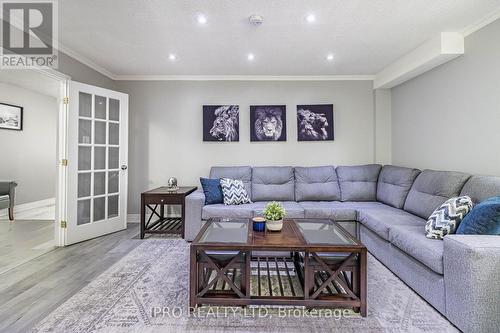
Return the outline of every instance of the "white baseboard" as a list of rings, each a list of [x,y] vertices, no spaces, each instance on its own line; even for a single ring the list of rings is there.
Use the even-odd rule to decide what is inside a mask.
[[[31,210],[49,206],[54,206],[55,204],[55,198],[48,198],[50,199],[46,199],[27,203],[16,205],[14,207],[14,214]],[[8,214],[8,209],[4,209],[0,210],[0,217],[7,216]]]

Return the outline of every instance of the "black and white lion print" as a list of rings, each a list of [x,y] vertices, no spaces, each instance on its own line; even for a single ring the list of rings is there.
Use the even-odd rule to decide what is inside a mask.
[[[329,106],[320,106],[314,110],[314,105],[309,108],[299,106],[297,109],[298,137],[298,141],[316,141],[333,140],[333,106],[330,110],[324,108]]]
[[[218,141],[227,141],[225,142],[239,141],[239,105],[224,105],[217,108],[214,112],[215,118],[213,122],[213,125],[209,132],[212,137]]]
[[[282,141],[286,140],[286,136],[285,111],[284,106],[257,106],[254,111],[254,123],[253,121],[254,132],[252,137],[252,141]]]

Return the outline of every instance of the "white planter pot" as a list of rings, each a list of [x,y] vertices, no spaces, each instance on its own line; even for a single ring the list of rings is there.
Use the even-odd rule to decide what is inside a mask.
[[[283,219],[275,221],[267,220],[266,221],[266,226],[267,230],[272,231],[281,231],[283,226]]]

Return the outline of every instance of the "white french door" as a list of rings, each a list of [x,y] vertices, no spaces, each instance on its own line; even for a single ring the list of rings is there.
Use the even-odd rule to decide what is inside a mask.
[[[127,213],[127,197],[128,131],[128,95],[122,93],[72,81],[69,84],[68,141],[68,184],[66,245],[72,244],[113,232],[125,229]]]

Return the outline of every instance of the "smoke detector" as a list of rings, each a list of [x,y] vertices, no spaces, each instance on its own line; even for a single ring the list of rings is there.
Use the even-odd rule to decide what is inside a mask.
[[[263,17],[260,15],[250,15],[248,21],[249,19],[249,23],[255,26],[260,26],[263,22]]]

